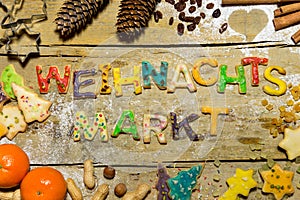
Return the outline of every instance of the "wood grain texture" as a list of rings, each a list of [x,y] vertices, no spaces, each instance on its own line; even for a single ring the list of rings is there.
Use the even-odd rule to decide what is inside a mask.
[[[7,64],[14,64],[17,72],[25,77],[25,84],[40,96],[53,102],[49,119],[41,123],[35,122],[30,124],[27,132],[18,134],[13,141],[23,148],[29,155],[33,168],[42,165],[52,166],[60,170],[66,178],[72,177],[81,189],[85,199],[89,199],[95,191],[86,189],[82,181],[84,160],[93,158],[98,185],[107,182],[110,186],[109,199],[116,199],[113,193],[114,186],[120,182],[125,183],[129,191],[134,190],[139,183],[147,182],[153,188],[146,199],[157,199],[155,190],[157,162],[163,162],[172,177],[179,171],[201,163],[207,162],[192,198],[212,200],[227,190],[226,179],[233,176],[237,167],[257,170],[267,162],[266,158],[273,158],[283,167],[290,164],[283,149],[277,147],[283,137],[281,133],[276,139],[270,135],[271,119],[280,117],[278,108],[292,98],[289,90],[285,95],[278,97],[266,95],[262,89],[263,85],[277,86],[265,80],[263,73],[268,66],[259,66],[260,85],[256,87],[251,86],[251,72],[250,65],[245,66],[247,85],[247,92],[244,96],[238,93],[238,86],[234,85],[227,86],[224,94],[217,93],[217,84],[207,87],[196,84],[197,91],[193,94],[184,89],[176,89],[173,95],[159,89],[152,83],[152,89],[143,90],[141,95],[133,95],[133,87],[129,85],[122,88],[125,95],[119,98],[115,97],[114,85],[111,70],[108,80],[114,91],[109,95],[100,95],[101,73],[97,68],[103,64],[111,64],[112,68],[121,68],[122,76],[132,76],[134,66],[141,66],[141,61],[148,61],[158,69],[161,61],[169,62],[168,84],[174,75],[176,66],[183,63],[191,70],[196,60],[200,58],[215,58],[219,65],[228,64],[228,74],[235,77],[235,66],[240,64],[242,58],[250,56],[265,57],[269,59],[269,66],[282,66],[287,72],[286,76],[279,75],[276,71],[272,73],[275,77],[279,77],[289,83],[296,85],[300,83],[300,48],[291,44],[290,36],[299,29],[299,25],[275,32],[272,22],[273,14],[276,5],[250,6],[221,6],[221,0],[215,2],[215,8],[220,8],[222,13],[221,18],[211,19],[212,10],[207,10],[204,6],[198,12],[205,11],[208,15],[193,32],[185,32],[184,36],[179,36],[176,31],[178,13],[173,6],[163,0],[157,7],[163,14],[163,19],[156,23],[151,19],[149,26],[137,40],[131,43],[121,42],[116,34],[116,16],[120,0],[114,0],[79,34],[67,40],[61,39],[55,29],[54,19],[63,1],[53,0],[47,2],[48,20],[30,24],[30,30],[41,33],[40,55],[29,59],[25,64],[20,63],[17,57],[7,53],[4,46],[0,49],[0,73]],[[207,137],[202,141],[191,143],[181,130],[183,138],[179,141],[173,141],[171,135],[171,124],[164,131],[167,136],[168,145],[160,145],[155,136],[151,136],[151,144],[145,144],[141,141],[134,141],[130,135],[122,134],[117,138],[109,138],[109,143],[101,143],[98,135],[91,141],[83,140],[74,143],[71,133],[76,111],[85,110],[91,119],[95,111],[103,111],[107,117],[108,131],[110,135],[121,112],[126,109],[131,109],[135,112],[138,131],[142,133],[143,114],[159,112],[166,116],[173,110],[177,113],[180,120],[192,113],[199,114],[199,119],[190,124],[194,131]],[[55,83],[51,80],[50,93],[40,95],[35,70],[36,64],[46,68],[55,64],[62,72],[65,65],[71,65],[72,72],[84,69],[96,69],[97,74],[83,79],[94,79],[96,83],[83,89],[83,91],[94,91],[97,95],[96,100],[74,100],[73,91],[73,73],[68,94],[58,94]],[[201,113],[201,106],[219,106],[230,108],[229,116],[218,116],[217,137],[209,137],[211,120],[209,115]],[[17,18],[29,17],[33,13],[41,13],[42,2],[34,0],[25,1],[23,7],[17,13]],[[35,44],[30,37],[24,35],[20,40],[14,40],[11,47],[23,55],[35,49]],[[102,175],[103,167],[110,164],[116,168],[117,174],[113,180],[106,180]],[[204,78],[213,77],[218,78],[218,68],[204,66],[201,71]],[[248,199],[272,199],[273,197],[262,193],[260,188],[252,190]],[[229,22],[228,30],[222,34],[217,31],[224,22]],[[273,110],[268,110],[260,103],[264,99],[274,106]],[[290,169],[295,172],[300,165],[294,160]],[[293,184],[295,188],[299,182],[299,174],[295,173]],[[218,168],[213,163],[216,159],[221,160],[222,165]],[[297,188],[295,194],[287,199],[296,199],[300,194]],[[261,184],[262,180],[256,172],[253,178]],[[175,22],[172,26],[168,25],[169,17],[174,17]],[[220,175],[220,182],[212,180],[215,175]],[[8,139],[2,138],[0,143],[8,143]],[[204,5],[211,1],[203,1]],[[5,14],[1,12],[0,18]]]

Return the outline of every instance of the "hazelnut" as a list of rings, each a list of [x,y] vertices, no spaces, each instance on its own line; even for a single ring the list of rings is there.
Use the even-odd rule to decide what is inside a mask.
[[[114,192],[117,197],[121,197],[124,196],[127,191],[127,188],[125,184],[124,183],[120,183],[116,185],[114,189]]]
[[[107,166],[109,167],[105,167],[103,172],[103,176],[108,179],[113,179],[115,176],[115,169],[111,167]]]

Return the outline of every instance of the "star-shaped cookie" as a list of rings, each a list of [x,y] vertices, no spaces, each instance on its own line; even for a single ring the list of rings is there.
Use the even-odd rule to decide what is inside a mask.
[[[296,129],[285,128],[284,133],[284,139],[279,143],[279,147],[284,148],[282,149],[286,150],[287,154],[289,160],[292,160],[299,156],[300,156],[300,148],[299,144],[300,138],[300,127],[299,127]]]
[[[271,170],[265,171],[260,172],[261,175],[264,181],[264,185],[263,186],[262,191],[266,193],[272,193],[275,197],[276,200],[278,200],[282,199],[285,194],[290,194],[294,193],[294,189],[292,184],[292,180],[294,175],[294,172],[282,170],[280,166],[276,163],[272,168]]]
[[[252,178],[253,173],[253,169],[250,169],[245,171],[239,168],[236,169],[236,173],[234,176],[227,179],[227,182],[231,191],[237,194],[240,194],[244,196],[248,196],[249,194],[249,192],[252,188],[257,186],[257,182]]]

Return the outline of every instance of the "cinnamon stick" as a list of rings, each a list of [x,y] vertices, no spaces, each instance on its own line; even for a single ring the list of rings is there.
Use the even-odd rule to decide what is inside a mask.
[[[247,5],[264,4],[276,4],[280,3],[295,2],[300,2],[299,0],[222,0],[222,4],[225,5]]]
[[[299,43],[300,41],[300,30],[297,31],[297,32],[293,34],[291,38],[295,44]]]
[[[274,10],[274,16],[276,17],[288,14],[293,12],[298,11],[300,10],[300,3],[295,3],[291,4],[279,7],[278,9]]]
[[[300,22],[300,11],[297,12],[280,17],[274,18],[273,21],[274,26],[276,31],[290,26],[296,24]]]

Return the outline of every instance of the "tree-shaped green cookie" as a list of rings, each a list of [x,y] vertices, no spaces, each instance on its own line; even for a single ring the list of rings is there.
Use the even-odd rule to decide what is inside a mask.
[[[203,168],[202,165],[198,165],[193,167],[187,171],[180,171],[176,177],[171,178],[167,180],[167,184],[168,184],[170,190],[169,195],[173,200],[190,200],[192,192],[197,183],[197,178],[200,174]]]
[[[16,97],[14,94],[11,84],[12,83],[14,83],[20,86],[24,86],[24,82],[23,77],[16,72],[14,67],[11,63],[10,65],[6,66],[2,72],[0,79],[1,82],[3,82],[3,88],[6,93],[10,98],[15,99]]]

